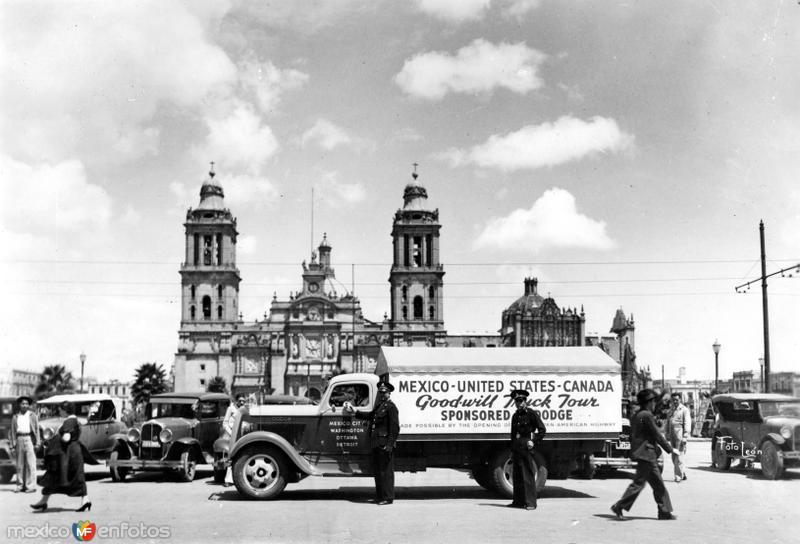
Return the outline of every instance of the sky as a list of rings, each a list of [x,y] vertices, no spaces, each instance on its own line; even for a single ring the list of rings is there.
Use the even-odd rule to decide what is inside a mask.
[[[758,369],[763,350],[761,283],[741,295],[733,288],[760,276],[759,221],[764,220],[768,274],[800,262],[800,5],[793,1],[559,2],[548,0],[316,0],[265,2],[160,0],[103,2],[4,2],[0,10],[0,195],[0,276],[7,299],[0,320],[3,348],[0,367],[39,370],[46,364],[63,364],[78,377],[80,352],[86,353],[86,376],[129,380],[138,364],[155,361],[170,369],[177,348],[185,213],[199,202],[199,191],[212,162],[239,230],[240,305],[245,321],[263,319],[274,293],[282,300],[301,287],[301,264],[327,233],[338,280],[354,288],[368,319],[379,321],[387,311],[392,221],[415,163],[432,207],[440,209],[445,325],[449,333],[497,332],[503,310],[522,295],[525,276],[539,277],[539,291],[563,307],[584,308],[587,332],[607,334],[618,307],[635,320],[637,364],[672,379],[683,366],[689,379],[714,378],[714,340],[720,342],[719,375]],[[800,273],[769,279],[770,360],[774,371],[800,371]]]

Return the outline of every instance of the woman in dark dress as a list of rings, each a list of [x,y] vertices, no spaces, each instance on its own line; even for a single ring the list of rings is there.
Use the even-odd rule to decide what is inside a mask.
[[[71,403],[65,402],[60,405],[62,416],[67,416],[56,434],[48,442],[44,456],[44,463],[46,471],[41,481],[42,489],[42,496],[39,502],[31,505],[34,510],[47,510],[49,497],[53,494],[63,494],[73,497],[81,496],[81,505],[76,511],[91,510],[91,503],[88,499],[84,470],[84,462],[82,450],[79,440],[81,430],[79,421],[75,415],[75,406]]]

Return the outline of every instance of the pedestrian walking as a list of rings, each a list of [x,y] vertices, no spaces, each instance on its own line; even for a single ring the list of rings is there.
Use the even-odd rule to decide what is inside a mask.
[[[368,419],[368,434],[370,442],[372,463],[376,490],[376,504],[381,505],[392,504],[395,498],[394,485],[394,472],[393,455],[400,430],[398,407],[391,401],[391,392],[395,390],[393,385],[387,382],[379,382],[378,387],[379,400],[374,410],[369,414],[362,416],[356,411],[351,402],[347,401],[343,404],[344,412]]]
[[[30,409],[34,400],[28,396],[21,396],[16,399],[17,411],[12,417],[10,433],[10,446],[16,454],[17,484],[15,492],[35,493],[36,489],[36,458],[35,449],[40,442],[40,436],[37,416]]]
[[[647,482],[651,485],[658,510],[658,520],[664,520],[676,519],[672,512],[672,506],[669,495],[664,485],[658,466],[657,461],[660,454],[659,443],[667,452],[672,453],[672,448],[661,433],[657,426],[652,412],[654,408],[657,395],[652,389],[643,389],[637,395],[639,410],[631,421],[631,458],[637,462],[636,472],[633,481],[626,489],[621,499],[610,507],[617,519],[624,520],[623,511],[629,511]]]
[[[66,418],[56,434],[48,441],[45,452],[45,467],[46,471],[42,479],[42,498],[36,503],[30,506],[35,510],[46,511],[51,494],[63,494],[73,497],[81,497],[81,506],[75,510],[79,512],[91,510],[92,504],[88,497],[84,471],[84,461],[82,449],[79,439],[81,432],[80,424],[75,414],[75,407],[73,403],[65,402],[60,405],[61,416]]]
[[[675,482],[680,482],[687,479],[684,463],[684,456],[686,452],[688,439],[691,431],[692,419],[689,409],[682,402],[682,396],[678,391],[671,394],[671,400],[672,406],[667,419],[667,439],[672,447],[672,458],[674,470],[674,478]]]
[[[513,476],[513,502],[507,506],[533,510],[537,508],[536,470],[533,454],[535,445],[541,441],[546,433],[546,429],[539,414],[527,405],[528,391],[520,389],[515,389],[509,394],[517,408],[511,419],[511,444]]]

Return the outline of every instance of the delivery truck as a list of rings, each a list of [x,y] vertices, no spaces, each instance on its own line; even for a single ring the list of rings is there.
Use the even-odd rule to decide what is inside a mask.
[[[537,488],[543,488],[549,474],[563,477],[581,461],[602,448],[605,440],[616,440],[620,434],[621,366],[598,347],[484,348],[382,347],[374,373],[346,373],[333,377],[318,405],[280,406],[255,406],[237,416],[230,438],[220,439],[215,446],[218,464],[231,466],[236,487],[241,496],[252,499],[275,499],[288,484],[310,476],[372,476],[366,416],[375,406],[379,381],[389,381],[396,388],[391,398],[398,408],[401,429],[395,452],[395,471],[419,472],[431,468],[451,468],[470,472],[478,484],[504,497],[512,497],[510,453],[510,421],[514,408],[508,394],[514,389],[530,390],[530,406],[539,412],[547,428],[545,440],[533,453],[537,467]],[[348,401],[359,414],[344,408]]]

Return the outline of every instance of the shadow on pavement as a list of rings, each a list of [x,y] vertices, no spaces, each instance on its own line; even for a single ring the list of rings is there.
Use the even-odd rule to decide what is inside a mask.
[[[626,514],[623,520],[617,519],[615,515],[611,514],[594,514],[594,517],[598,518],[602,518],[617,522],[623,523],[627,521],[641,520],[645,520],[658,521],[657,516],[655,517],[630,516]]]
[[[422,486],[420,487],[396,487],[395,492],[397,501],[435,500],[439,499],[456,500],[490,498],[500,500],[507,500],[477,486]],[[375,487],[368,486],[358,487],[341,487],[337,489],[313,490],[286,490],[280,496],[280,501],[301,501],[324,500],[346,501],[356,503],[365,503],[374,502]],[[565,488],[548,486],[539,495],[539,500],[546,500],[552,498],[595,498],[594,496],[581,492]],[[209,501],[247,501],[238,492],[235,487],[223,487],[224,491],[213,493],[209,496]]]

